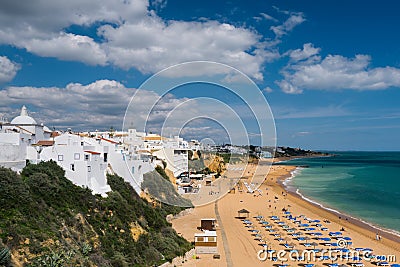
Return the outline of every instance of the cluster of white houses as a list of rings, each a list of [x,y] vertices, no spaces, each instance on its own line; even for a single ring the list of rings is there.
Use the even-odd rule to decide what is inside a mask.
[[[162,161],[166,162],[168,168],[177,176],[181,173],[188,171],[188,150],[191,149],[190,143],[179,137],[166,138],[156,134],[148,134],[131,129],[126,132],[97,132],[74,133],[70,131],[61,133],[51,130],[42,124],[38,124],[33,118],[28,115],[27,108],[23,106],[20,114],[10,122],[0,120],[0,166],[7,167],[19,172],[26,166],[27,162],[34,163],[52,160],[57,162],[65,171],[67,178],[77,185],[90,188],[94,193],[103,195],[110,190],[106,177],[106,173],[115,173],[124,178],[139,193],[144,174],[153,170],[157,164],[162,165]]]

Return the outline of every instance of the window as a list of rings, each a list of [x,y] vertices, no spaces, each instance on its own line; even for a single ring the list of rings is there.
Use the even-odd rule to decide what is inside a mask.
[[[135,167],[133,165],[132,170],[132,174],[134,174]]]
[[[88,172],[91,172],[91,166],[88,166]]]
[[[211,242],[215,242],[215,240],[216,242],[215,237],[208,237],[208,241]]]
[[[82,140],[81,145],[82,146],[84,146],[84,142]]]
[[[104,162],[107,162],[108,160],[108,153],[104,153]]]
[[[85,154],[84,160],[87,161],[89,161],[89,155],[87,154]]]
[[[204,237],[196,237],[196,242],[204,242]]]
[[[80,160],[80,153],[74,153],[74,160]]]
[[[70,167],[71,170],[74,171],[75,171],[74,164],[71,164]]]
[[[58,161],[63,161],[64,159],[63,155],[58,155]]]

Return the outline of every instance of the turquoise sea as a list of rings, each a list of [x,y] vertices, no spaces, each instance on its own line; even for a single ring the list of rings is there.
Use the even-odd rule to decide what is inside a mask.
[[[322,205],[327,208],[333,209],[364,221],[379,227],[389,229],[400,235],[400,152],[329,152],[336,155],[329,157],[298,159],[280,163],[287,165],[306,165],[310,167],[306,168],[301,168],[295,171],[293,177],[285,182],[289,190],[296,191],[306,198]]]

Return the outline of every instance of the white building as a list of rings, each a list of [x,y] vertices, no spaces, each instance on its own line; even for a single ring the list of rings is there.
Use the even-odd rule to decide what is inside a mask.
[[[111,189],[107,182],[107,173],[114,173],[120,176],[134,188],[140,194],[143,180],[143,174],[154,170],[156,163],[160,164],[160,160],[167,162],[167,166],[177,177],[180,173],[188,171],[188,143],[179,137],[165,138],[155,134],[147,134],[131,129],[126,132],[114,132],[76,133],[64,133],[56,136],[43,124],[39,124],[29,115],[25,106],[22,106],[21,114],[10,122],[0,122],[0,165],[20,171],[26,166],[26,162],[37,163],[41,161],[55,160],[65,171],[66,177],[77,185],[90,188],[94,193],[104,195]]]
[[[189,148],[188,143],[181,138],[177,136],[173,138],[168,138],[170,139],[165,138],[162,142],[160,149],[154,150],[152,154],[158,158],[166,162],[167,164],[167,168],[172,171],[175,177],[179,176],[182,173],[188,171],[188,152]]]
[[[123,137],[123,142],[128,145],[133,146],[137,152],[154,156],[159,159],[167,163],[166,167],[173,172],[175,177],[182,173],[188,171],[188,157],[189,143],[181,138],[177,136],[170,138],[163,137],[157,134],[147,134],[142,132],[138,132],[134,129],[129,129],[127,135]]]
[[[40,154],[40,160],[43,161],[53,160],[65,170],[65,174],[67,178],[77,185],[90,188],[95,193],[103,195],[111,189],[107,183],[106,176],[106,170],[108,166],[107,159],[108,147],[97,147],[94,145],[95,141],[90,138],[80,136],[68,133],[66,133],[54,138],[55,142],[53,146],[43,148]]]
[[[195,233],[194,238],[195,245],[195,249],[197,254],[214,254],[218,253],[217,244],[217,236],[216,231],[210,231],[206,230],[202,233]]]
[[[34,145],[44,141],[51,141],[51,131],[45,126],[43,124],[39,125],[33,118],[28,115],[27,108],[23,105],[20,115],[15,118],[9,123],[4,121],[0,122],[0,166],[8,167],[16,171],[22,170],[26,165],[26,160],[37,157],[37,152]]]

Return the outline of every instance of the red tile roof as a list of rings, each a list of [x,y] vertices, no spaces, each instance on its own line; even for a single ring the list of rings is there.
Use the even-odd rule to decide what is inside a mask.
[[[55,142],[52,140],[42,140],[38,141],[35,145],[40,146],[53,146]]]
[[[115,144],[117,144],[119,143],[113,140],[108,139],[101,137],[101,141],[102,140]]]
[[[96,155],[102,154],[99,152],[87,150],[85,151],[84,152]]]

